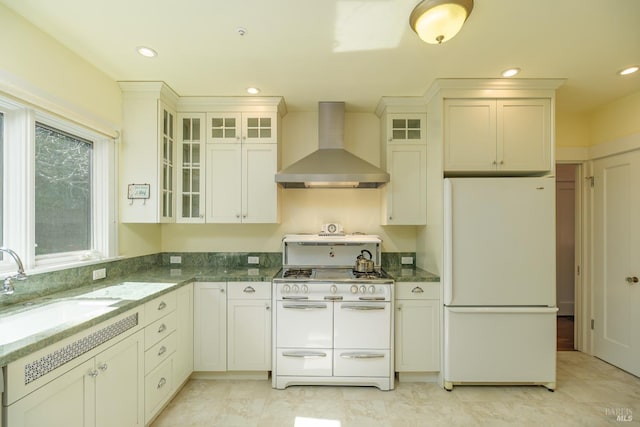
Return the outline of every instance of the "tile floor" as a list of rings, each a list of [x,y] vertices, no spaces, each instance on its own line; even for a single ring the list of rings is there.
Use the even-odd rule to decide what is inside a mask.
[[[459,386],[449,393],[434,384],[396,382],[396,390],[384,392],[372,387],[293,386],[283,390],[272,390],[270,381],[221,381],[191,380],[157,418],[152,427],[214,426],[261,427],[352,427],[483,426],[571,426],[640,425],[640,379],[583,352],[558,352],[557,389],[553,394],[542,387],[530,386]]]

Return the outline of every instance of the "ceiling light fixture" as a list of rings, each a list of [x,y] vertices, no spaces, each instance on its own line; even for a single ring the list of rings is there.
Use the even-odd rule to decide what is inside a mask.
[[[631,66],[619,71],[618,74],[622,76],[628,75],[637,72],[640,68],[639,66]]]
[[[260,89],[256,87],[250,87],[246,89],[247,93],[255,95],[256,94],[260,93]]]
[[[418,35],[424,41],[431,44],[440,44],[447,41],[455,36],[460,30],[473,9],[473,0],[423,0],[414,8],[410,16],[410,26]]]
[[[516,75],[521,71],[520,68],[510,68],[505,70],[501,73],[502,77],[509,78],[507,77],[512,77]]]
[[[138,46],[136,49],[139,54],[143,56],[151,58],[157,56],[157,52],[151,48],[144,46]]]

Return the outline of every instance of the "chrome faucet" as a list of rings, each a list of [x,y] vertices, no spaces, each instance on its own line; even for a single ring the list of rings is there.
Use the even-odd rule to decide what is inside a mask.
[[[9,295],[14,293],[13,280],[24,280],[27,276],[24,270],[23,264],[19,256],[12,250],[8,248],[4,247],[0,247],[0,252],[5,252],[12,256],[18,267],[17,274],[6,277],[4,280],[3,288],[0,294],[5,295]]]

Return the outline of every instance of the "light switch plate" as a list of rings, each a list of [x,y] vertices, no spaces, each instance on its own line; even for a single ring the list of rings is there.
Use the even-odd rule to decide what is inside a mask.
[[[413,264],[413,257],[402,257],[401,259],[401,263],[404,264]]]
[[[170,256],[170,263],[173,264],[181,264],[181,256]]]
[[[94,280],[102,279],[106,277],[106,269],[104,268],[100,268],[102,269],[93,270],[93,274],[92,275]]]
[[[249,256],[248,259],[248,263],[251,264],[259,264],[259,257],[257,256]]]

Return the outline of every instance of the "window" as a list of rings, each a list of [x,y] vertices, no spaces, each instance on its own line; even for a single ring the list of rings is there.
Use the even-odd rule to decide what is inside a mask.
[[[113,139],[72,122],[39,111],[0,96],[0,196],[0,230],[0,243],[14,250],[21,258],[28,272],[47,271],[90,263],[116,256],[117,219],[116,190],[116,151]],[[0,258],[0,273],[15,271],[15,265],[8,257]]]
[[[92,144],[88,141],[62,132],[37,122],[35,129],[35,256],[48,254],[91,250],[91,200],[92,196],[91,177]]]

